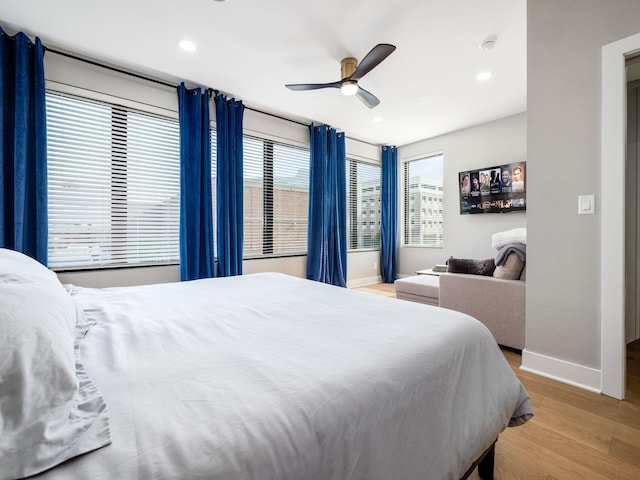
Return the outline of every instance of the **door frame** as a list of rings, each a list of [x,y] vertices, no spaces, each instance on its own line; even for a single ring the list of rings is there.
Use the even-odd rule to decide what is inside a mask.
[[[624,399],[625,389],[626,360],[625,343],[625,183],[626,141],[626,58],[640,51],[640,33],[602,46],[601,174],[601,313],[601,390],[604,394],[620,399]]]

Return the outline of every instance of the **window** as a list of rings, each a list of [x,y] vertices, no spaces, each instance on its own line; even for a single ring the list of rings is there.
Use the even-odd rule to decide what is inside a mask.
[[[443,247],[443,155],[440,154],[403,163],[404,207],[404,244],[410,246]],[[420,208],[420,202],[427,203],[432,207],[427,210]]]
[[[380,211],[381,193],[381,166],[350,159],[346,160],[347,216],[347,244],[349,250],[370,249],[380,249],[380,233],[381,215]],[[365,209],[368,203],[370,209]]]
[[[46,93],[48,161],[49,266],[55,269],[178,263],[179,259],[179,129],[177,120],[154,115],[117,105],[50,92]]]
[[[243,165],[244,187],[244,258],[306,254],[307,249],[308,204],[310,155],[309,150],[264,139],[249,136],[245,136],[243,140],[244,161]]]

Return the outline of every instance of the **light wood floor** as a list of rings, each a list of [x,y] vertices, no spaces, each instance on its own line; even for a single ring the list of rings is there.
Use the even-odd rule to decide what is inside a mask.
[[[520,370],[521,355],[508,350],[503,350],[505,357],[529,393],[534,409],[535,417],[523,426],[505,429],[496,445],[495,480],[593,480],[612,479],[627,480],[640,479],[640,341],[636,341],[627,347],[627,383],[626,400],[619,401],[609,397],[589,392]],[[357,288],[372,293],[394,296],[392,284],[378,284]],[[477,480],[479,476],[475,473],[470,478]]]

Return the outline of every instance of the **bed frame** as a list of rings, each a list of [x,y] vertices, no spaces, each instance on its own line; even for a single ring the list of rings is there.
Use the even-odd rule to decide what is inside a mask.
[[[460,480],[466,480],[473,472],[476,467],[478,468],[478,474],[481,480],[493,480],[495,453],[495,446],[497,438],[492,444],[472,465],[463,476]]]

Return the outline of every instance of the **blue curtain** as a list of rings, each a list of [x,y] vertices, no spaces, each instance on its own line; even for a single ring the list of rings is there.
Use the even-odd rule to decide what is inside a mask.
[[[200,88],[188,91],[183,82],[178,88],[180,135],[180,263],[181,280],[215,277],[215,262],[213,236],[211,174],[209,95],[207,91],[201,92]]]
[[[398,241],[397,237],[398,223],[397,210],[398,186],[397,177],[398,173],[397,158],[397,148],[393,146],[384,146],[382,149],[382,180],[381,203],[381,268],[382,278],[385,283],[392,283],[396,280],[397,264],[397,247]]]
[[[24,33],[19,33],[12,37],[0,30],[0,171],[0,246],[19,251],[32,257],[46,265],[48,228],[47,217],[47,169],[45,83],[43,65],[44,49],[38,37],[33,44]]]
[[[313,280],[344,287],[346,286],[347,251],[346,232],[346,162],[344,134],[328,127],[310,124],[311,159],[310,176],[307,268],[307,278]]]
[[[223,276],[241,275],[243,258],[243,117],[244,107],[241,101],[233,99],[228,99],[224,96],[215,97],[216,109],[217,161],[217,235],[218,275]]]

